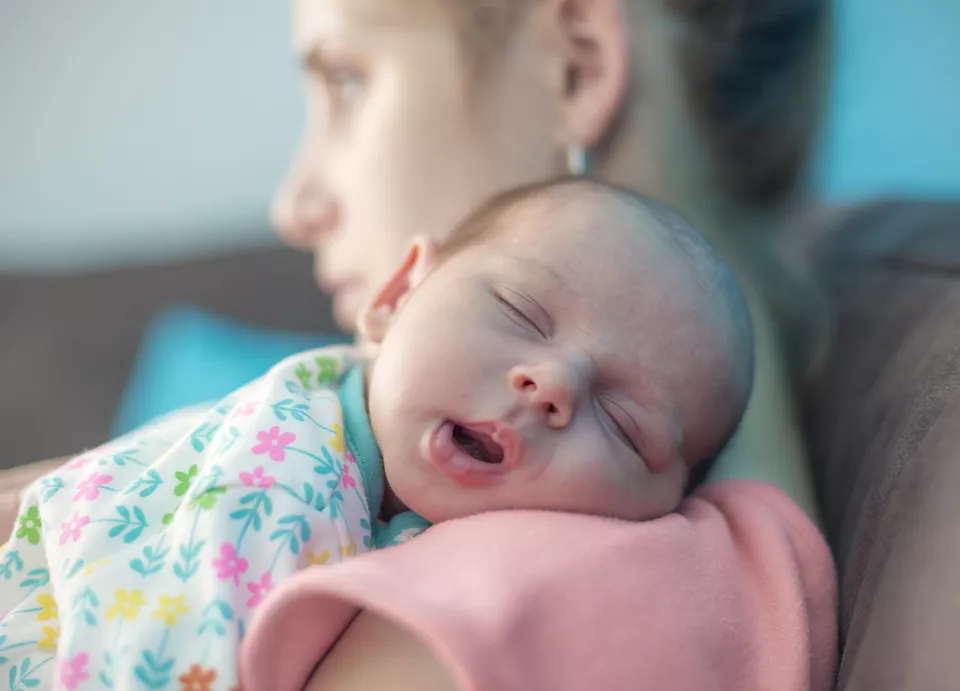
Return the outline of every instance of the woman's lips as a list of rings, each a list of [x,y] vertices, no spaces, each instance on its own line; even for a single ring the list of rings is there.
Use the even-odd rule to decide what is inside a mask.
[[[357,319],[364,306],[364,295],[360,282],[353,281],[338,283],[323,279],[320,284],[323,291],[331,296],[333,315],[340,327],[349,332],[355,331]]]
[[[470,486],[482,486],[501,479],[521,463],[523,448],[519,435],[513,428],[496,422],[462,423],[446,420],[427,437],[425,454],[429,461],[443,473],[459,483]],[[472,454],[468,450],[471,438],[478,446],[486,447],[486,452],[479,450]],[[489,458],[486,462],[475,456]]]

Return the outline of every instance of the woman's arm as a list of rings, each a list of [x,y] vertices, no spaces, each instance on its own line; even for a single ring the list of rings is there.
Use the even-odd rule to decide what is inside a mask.
[[[431,650],[419,639],[406,630],[371,612],[365,611],[360,613],[324,659],[307,684],[304,691],[336,690],[341,691],[458,691],[454,680]]]

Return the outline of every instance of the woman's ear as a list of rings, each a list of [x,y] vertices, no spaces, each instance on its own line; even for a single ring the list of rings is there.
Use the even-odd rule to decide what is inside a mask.
[[[543,5],[549,30],[558,49],[559,59],[555,63],[557,72],[552,79],[560,107],[560,144],[565,147],[577,146],[589,150],[598,146],[614,126],[629,91],[631,58],[630,49],[630,22],[625,3],[635,0],[549,0]]]
[[[435,242],[427,237],[421,236],[414,239],[403,261],[388,281],[378,290],[370,304],[361,313],[358,325],[358,331],[362,338],[372,343],[381,343],[400,308],[411,293],[426,277],[435,266],[437,261],[437,247]]]

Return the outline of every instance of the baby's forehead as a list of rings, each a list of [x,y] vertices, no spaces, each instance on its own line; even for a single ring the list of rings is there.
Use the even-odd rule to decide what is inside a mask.
[[[574,272],[599,266],[612,273],[631,272],[644,268],[679,269],[675,262],[665,262],[666,236],[668,231],[652,213],[642,206],[610,195],[559,190],[548,196],[532,199],[505,210],[490,233],[478,244],[494,248],[501,248],[521,257],[534,257],[541,263],[558,272]]]

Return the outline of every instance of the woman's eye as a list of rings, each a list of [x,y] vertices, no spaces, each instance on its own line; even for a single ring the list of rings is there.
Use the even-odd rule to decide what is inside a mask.
[[[329,88],[336,94],[342,97],[352,97],[358,95],[362,90],[365,84],[363,74],[358,70],[350,68],[334,68],[327,71],[326,80]]]
[[[546,334],[541,327],[514,304],[498,293],[493,293],[494,297],[501,306],[511,320],[526,329],[534,331],[542,337],[546,338]]]

